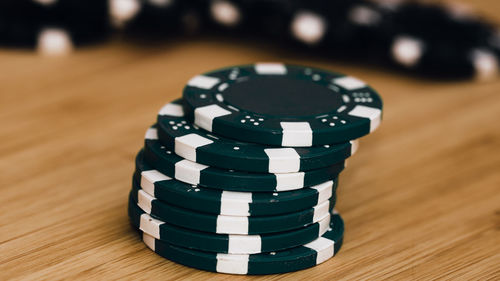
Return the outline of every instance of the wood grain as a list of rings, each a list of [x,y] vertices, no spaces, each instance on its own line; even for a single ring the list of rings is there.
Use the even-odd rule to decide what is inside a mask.
[[[438,82],[418,79],[377,67],[337,62],[280,50],[268,45],[238,41],[227,43],[213,38],[185,40],[149,47],[118,42],[83,50],[65,58],[44,58],[28,52],[0,50],[0,177],[1,181],[0,214],[0,279],[55,280],[62,279],[239,280],[259,278],[209,273],[192,269],[169,262],[148,250],[130,228],[126,211],[127,195],[130,187],[134,156],[142,144],[145,129],[154,122],[157,110],[165,103],[180,96],[183,85],[192,75],[222,66],[260,61],[282,61],[316,66],[351,74],[367,81],[383,95],[385,105],[384,120],[379,131],[363,139],[359,151],[341,177],[338,207],[346,222],[345,244],[337,257],[317,267],[292,274],[266,276],[270,280],[286,279],[343,280],[428,280],[433,279],[500,280],[500,80],[485,83],[467,82]],[[489,0],[474,5],[499,21],[498,2]]]

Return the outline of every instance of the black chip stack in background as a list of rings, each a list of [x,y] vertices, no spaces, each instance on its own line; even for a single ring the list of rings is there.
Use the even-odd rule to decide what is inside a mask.
[[[349,59],[366,63],[367,59],[376,63],[380,63],[436,79],[449,79],[472,78],[485,79],[496,77],[500,62],[500,32],[496,27],[479,17],[465,6],[457,4],[424,3],[415,1],[322,0],[238,0],[145,1],[131,0],[130,2],[138,3],[131,11],[126,18],[121,16],[125,34],[162,39],[171,39],[173,35],[211,32],[226,36],[259,38],[264,42],[280,43],[288,48],[295,45],[298,51],[309,53],[319,53],[323,56],[338,59]]]
[[[380,125],[382,114],[382,100],[376,92],[362,81],[352,77],[319,69],[275,63],[257,63],[259,64],[228,67],[193,77],[185,87],[182,100],[172,101],[161,108],[155,124],[147,129],[144,146],[137,155],[128,210],[132,225],[140,231],[147,246],[161,256],[190,267],[216,272],[238,274],[270,274],[294,271],[314,266],[327,260],[336,254],[343,242],[344,224],[339,214],[334,210],[339,173],[343,170],[345,161],[357,150],[357,139],[374,131]]]
[[[97,0],[76,1],[72,0],[6,0],[0,2],[0,46],[37,48],[42,53],[51,55],[68,53],[74,46],[78,47],[101,42],[109,38],[111,30],[109,10],[107,1]]]
[[[170,40],[186,34],[216,34],[241,38],[259,39],[263,42],[279,43],[286,48],[336,59],[347,59],[386,65],[436,79],[448,79],[473,78],[486,79],[495,77],[499,70],[500,50],[500,30],[462,5],[424,3],[412,1],[325,0],[92,0],[5,0],[0,2],[0,45],[11,47],[27,47],[36,48],[43,54],[65,54],[75,46],[82,46],[100,42],[114,34],[123,34],[127,38],[141,38]]]

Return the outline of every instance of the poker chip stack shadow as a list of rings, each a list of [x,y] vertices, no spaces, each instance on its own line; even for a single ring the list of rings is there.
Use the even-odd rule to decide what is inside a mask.
[[[144,243],[157,254],[180,264],[208,271],[236,274],[270,274],[294,271],[314,266],[327,260],[336,254],[343,242],[344,224],[339,214],[334,210],[339,173],[344,169],[344,163],[357,149],[357,139],[375,130],[381,122],[382,102],[380,96],[362,81],[352,77],[313,68],[275,63],[260,63],[252,65],[234,66],[196,76],[189,81],[183,91],[183,99],[174,100],[162,107],[158,114],[156,123],[146,130],[144,147],[137,155],[128,209],[132,225],[141,232]]]

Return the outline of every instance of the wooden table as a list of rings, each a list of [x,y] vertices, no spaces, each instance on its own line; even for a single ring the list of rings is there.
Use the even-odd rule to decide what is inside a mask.
[[[386,69],[303,56],[266,45],[241,42],[223,43],[215,39],[194,39],[147,47],[116,42],[103,46],[82,50],[64,58],[43,58],[27,52],[1,50],[0,55],[0,170],[1,180],[0,215],[0,279],[105,279],[163,279],[236,280],[235,276],[203,272],[169,262],[148,250],[132,230],[128,221],[126,207],[134,164],[134,156],[143,143],[144,132],[155,120],[157,110],[165,103],[180,96],[183,85],[193,75],[222,66],[260,61],[283,61],[321,67],[351,74],[368,82],[382,93],[385,103],[384,120],[379,130],[361,141],[360,150],[341,177],[338,207],[346,222],[345,244],[337,257],[319,266],[296,273],[267,277],[274,280],[283,278],[327,280],[396,279],[454,279],[475,280],[500,279],[500,80],[485,83],[465,82],[438,82],[418,79]],[[491,0],[475,4],[495,18],[492,7],[500,8],[498,2]]]

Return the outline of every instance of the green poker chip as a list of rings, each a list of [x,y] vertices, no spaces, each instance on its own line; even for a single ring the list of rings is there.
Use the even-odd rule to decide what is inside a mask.
[[[300,228],[304,226],[318,222],[333,209],[335,202],[333,198],[308,209],[293,213],[271,216],[245,217],[207,214],[173,206],[156,199],[141,189],[135,188],[131,190],[129,200],[134,202],[145,212],[153,217],[165,222],[178,226],[191,229],[213,233],[226,234],[260,234],[287,231]]]
[[[266,146],[261,144],[242,142],[219,136],[215,136],[193,124],[186,119],[182,105],[182,100],[177,100],[162,107],[157,116],[158,136],[161,142],[167,149],[188,160],[205,165],[226,169],[265,173],[289,173],[312,170],[326,167],[344,160],[352,155],[357,148],[357,141],[351,141],[338,144],[299,148]]]
[[[343,243],[344,225],[342,220],[339,216],[339,220],[332,221],[331,228],[319,238],[303,245],[288,249],[274,252],[255,254],[238,254],[216,253],[189,249],[171,244],[155,238],[148,234],[142,233],[143,241],[152,251],[165,258],[183,265],[207,271],[232,274],[253,275],[274,274],[291,272],[309,268],[322,263],[333,257],[340,249]]]
[[[329,181],[310,187],[297,190],[278,192],[243,192],[227,191],[219,189],[209,188],[188,184],[174,179],[163,174],[159,171],[149,166],[143,159],[143,153],[139,153],[136,158],[136,172],[134,173],[133,180],[139,187],[152,196],[172,205],[203,212],[219,215],[246,216],[256,216],[275,215],[295,212],[312,207],[322,202],[335,195],[338,183],[337,179]]]
[[[244,235],[240,235],[216,234],[188,229],[169,224],[150,216],[136,205],[132,200],[129,204],[129,216],[133,226],[143,232],[167,243],[186,248],[211,252],[237,254],[251,254],[276,251],[296,247],[310,242],[325,234],[328,229],[334,225],[342,223],[339,214],[328,214],[318,222],[295,230],[268,234]]]
[[[340,172],[344,169],[344,161],[335,164],[324,168],[304,172],[288,173],[254,173],[239,171],[221,169],[204,165],[184,159],[168,149],[159,141],[157,127],[154,126],[147,130],[145,137],[144,156],[145,161],[164,174],[168,176],[189,184],[199,185],[212,188],[218,188],[230,191],[259,192],[268,192],[296,190],[316,185],[336,178]]]
[[[247,142],[286,147],[307,147],[346,142],[359,138],[372,132],[379,126],[382,116],[382,101],[379,95],[364,82],[353,77],[314,68],[273,63],[263,63],[259,64],[238,66],[217,70],[196,76],[189,81],[183,92],[186,116],[188,120],[205,130],[224,137]]]

